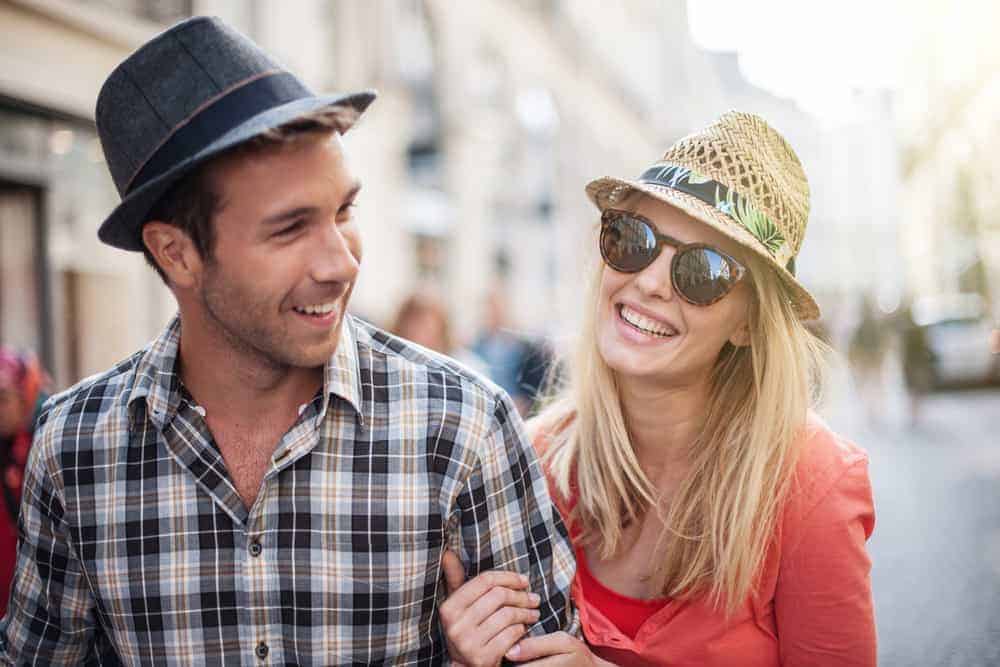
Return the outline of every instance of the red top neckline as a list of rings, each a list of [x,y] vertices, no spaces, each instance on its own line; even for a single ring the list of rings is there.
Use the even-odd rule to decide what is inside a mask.
[[[579,579],[585,598],[595,607],[624,634],[633,640],[642,625],[651,617],[671,602],[668,597],[649,599],[634,598],[618,592],[604,585],[591,571],[585,554],[582,548],[577,548],[576,553]]]

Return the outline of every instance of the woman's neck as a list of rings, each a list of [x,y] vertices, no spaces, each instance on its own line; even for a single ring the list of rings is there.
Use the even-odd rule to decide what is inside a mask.
[[[636,455],[646,474],[654,481],[665,471],[670,471],[668,476],[674,477],[680,468],[686,468],[689,461],[690,444],[701,434],[708,395],[708,385],[663,387],[651,384],[631,382],[621,384],[620,396],[625,419]]]

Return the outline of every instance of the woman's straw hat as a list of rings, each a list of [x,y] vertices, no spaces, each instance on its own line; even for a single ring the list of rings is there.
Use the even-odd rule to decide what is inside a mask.
[[[677,207],[702,222],[721,232],[768,261],[784,284],[795,311],[802,320],[817,319],[821,313],[814,299],[794,276],[794,264],[803,240],[809,213],[809,186],[801,164],[788,142],[760,117],[749,113],[730,111],[706,128],[679,140],[668,149],[662,158],[635,180],[604,177],[587,184],[586,193],[600,210],[616,206],[633,192],[637,191]]]

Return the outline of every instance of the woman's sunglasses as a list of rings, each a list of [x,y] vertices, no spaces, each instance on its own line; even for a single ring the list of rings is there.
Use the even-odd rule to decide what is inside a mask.
[[[684,243],[658,232],[650,221],[636,214],[607,208],[602,215],[602,224],[599,243],[603,260],[614,270],[624,273],[637,273],[651,264],[659,255],[664,244],[677,249],[671,260],[671,280],[674,291],[682,298],[693,305],[708,306],[723,298],[743,278],[747,271],[739,262],[712,246],[699,243]]]

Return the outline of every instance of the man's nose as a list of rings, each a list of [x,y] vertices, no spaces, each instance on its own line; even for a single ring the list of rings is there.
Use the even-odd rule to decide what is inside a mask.
[[[343,228],[334,221],[325,226],[321,235],[314,247],[311,260],[311,277],[318,283],[340,282],[352,282],[357,276],[360,266],[360,241],[351,233],[345,233]]]

